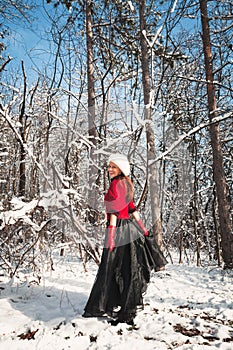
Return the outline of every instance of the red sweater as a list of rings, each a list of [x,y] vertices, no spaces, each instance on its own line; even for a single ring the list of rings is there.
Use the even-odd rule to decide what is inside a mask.
[[[104,198],[104,202],[106,207],[107,216],[107,220],[110,220],[110,214],[112,214],[116,215],[118,219],[128,219],[130,214],[137,210],[136,206],[132,200],[127,200],[127,180],[121,177],[117,176],[118,177],[113,178],[111,182],[110,186]]]

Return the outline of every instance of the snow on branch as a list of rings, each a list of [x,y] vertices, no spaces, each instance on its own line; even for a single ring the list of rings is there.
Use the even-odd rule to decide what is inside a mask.
[[[89,140],[89,138],[84,136],[84,135],[80,133],[69,125],[69,123],[68,123],[61,118],[55,114],[51,112],[48,113],[51,115],[51,116],[62,124],[66,126],[69,129],[84,142],[84,144],[90,148],[90,147],[94,147],[93,143]]]
[[[50,188],[52,188],[52,185],[51,185],[47,176],[44,171],[43,167],[41,165],[36,159],[36,158],[30,149],[27,145],[23,140],[17,129],[17,126],[11,118],[6,111],[2,110],[0,108],[0,112],[3,118],[5,118],[9,125],[12,130],[16,136],[17,139],[21,144],[24,148],[24,149],[28,154],[29,156],[34,162],[37,166],[43,176],[47,182]]]
[[[188,132],[181,135],[180,136],[166,151],[161,154],[154,160],[150,162],[150,166],[151,165],[158,161],[162,159],[165,159],[167,155],[171,153],[176,147],[180,145],[181,142],[192,135],[196,133],[200,130],[208,127],[212,124],[218,123],[222,121],[231,117],[232,117],[232,112],[228,112],[230,113],[226,113],[224,116],[220,116],[215,118],[210,122],[206,123],[202,123],[192,129]]]

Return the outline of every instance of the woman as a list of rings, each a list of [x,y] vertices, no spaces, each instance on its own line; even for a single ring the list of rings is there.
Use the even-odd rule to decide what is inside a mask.
[[[153,268],[157,269],[164,266],[167,262],[152,237],[149,238],[148,230],[144,226],[133,200],[134,191],[132,183],[128,176],[130,173],[130,165],[126,156],[119,154],[112,154],[109,159],[108,170],[111,180],[110,186],[104,198],[106,208],[107,220],[105,243],[99,268],[92,290],[85,308],[84,317],[98,317],[107,315],[115,319],[115,325],[119,322],[125,322],[132,325],[138,309],[143,308],[143,295],[149,282],[151,269]],[[153,241],[151,245],[151,238]]]

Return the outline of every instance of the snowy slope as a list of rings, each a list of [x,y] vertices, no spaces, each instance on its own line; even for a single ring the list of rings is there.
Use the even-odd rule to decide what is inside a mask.
[[[233,273],[216,268],[198,268],[194,266],[173,264],[168,264],[165,271],[152,274],[150,283],[144,299],[145,306],[144,310],[139,312],[135,320],[135,328],[126,324],[110,325],[106,319],[82,318],[83,310],[95,277],[97,267],[93,262],[87,265],[89,271],[85,272],[81,262],[75,259],[57,257],[54,261],[54,271],[44,272],[39,286],[36,280],[29,277],[26,282],[22,282],[18,279],[7,283],[0,276],[0,350],[25,350],[29,349],[58,350],[110,349],[119,350],[130,349],[139,350],[156,349],[160,350],[171,349],[209,350],[214,349],[233,350]]]

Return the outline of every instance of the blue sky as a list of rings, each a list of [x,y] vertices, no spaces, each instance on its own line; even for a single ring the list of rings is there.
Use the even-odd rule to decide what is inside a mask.
[[[44,0],[35,0],[34,3],[38,5],[37,9],[34,13],[34,19],[31,15],[30,18],[33,24],[21,21],[17,23],[9,23],[8,25],[13,32],[7,43],[7,54],[14,58],[10,64],[13,67],[20,67],[23,59],[27,72],[34,72],[30,68],[38,66],[40,69],[46,64],[49,59],[49,55],[51,55],[51,50],[50,45],[46,38],[45,32],[50,30],[51,22],[49,22],[46,12],[47,10],[50,16],[54,10],[53,5],[49,5],[45,3],[45,10],[42,5]],[[196,25],[196,21],[185,19],[182,22],[186,29],[193,30],[193,26]],[[64,11],[64,7],[60,7],[58,10]]]
[[[47,42],[39,37],[39,35],[31,31],[32,30],[22,28],[19,26],[14,28],[14,32],[12,37],[7,48],[7,52],[8,52],[10,56],[14,58],[16,64],[20,64],[21,60],[23,60],[30,66],[32,62],[31,61],[28,56],[29,52],[33,58],[40,61],[42,57],[37,55],[42,55],[42,53],[46,48]]]
[[[21,66],[21,62],[23,59],[27,71],[37,64],[39,68],[48,59],[49,43],[46,39],[45,32],[50,30],[51,25],[48,20],[42,6],[41,6],[35,11],[34,17],[30,16],[31,24],[24,21],[5,23],[10,28],[11,33],[6,42],[7,46],[6,54],[12,57],[13,59],[10,65],[16,67],[14,68]],[[52,5],[47,5],[49,11],[53,10]],[[38,3],[42,2],[39,0]]]

